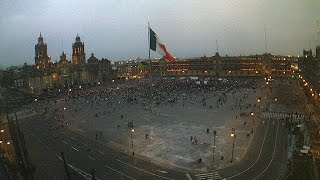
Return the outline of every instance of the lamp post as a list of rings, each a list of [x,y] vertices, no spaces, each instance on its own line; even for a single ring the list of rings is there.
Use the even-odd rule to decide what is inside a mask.
[[[132,150],[132,154],[134,157],[134,153],[133,142],[133,137],[134,129],[131,129],[131,138]]]
[[[214,139],[213,146],[213,157],[212,168],[213,171],[214,167],[214,160],[215,158],[214,159],[215,155],[215,150],[216,144],[215,146],[216,140],[217,135],[216,137],[217,132],[215,130],[214,132],[213,141]]]
[[[236,135],[235,134],[235,130],[236,129],[232,128],[232,131],[230,135],[233,140],[232,152],[231,163],[233,163],[233,159],[234,147],[234,142]]]
[[[254,126],[254,118],[253,115],[254,117],[254,112],[252,112],[250,114],[253,118],[252,120]]]
[[[261,107],[260,103],[261,101],[261,97],[259,97],[257,101],[258,101],[259,115],[260,118],[261,116]]]

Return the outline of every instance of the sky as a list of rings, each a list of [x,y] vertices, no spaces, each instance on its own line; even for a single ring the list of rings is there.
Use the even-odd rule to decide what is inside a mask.
[[[320,20],[320,0],[314,0],[99,0],[0,0],[0,67],[7,67],[12,65],[29,64],[34,64],[34,47],[41,32],[48,47],[48,53],[54,61],[59,61],[59,57],[64,50],[70,61],[72,54],[72,45],[78,33],[85,45],[86,59],[93,52],[98,59],[107,58],[112,61],[125,60],[140,58],[148,58],[148,22],[160,39],[166,46],[168,51],[175,57],[186,57],[213,56],[217,50],[216,41],[218,42],[219,52],[222,56],[228,55],[232,56],[256,54],[263,54],[265,50],[265,33],[266,31],[268,52],[283,55],[300,55],[302,50],[310,46],[314,49],[318,41],[317,30],[317,20]],[[151,57],[159,57],[156,53],[152,52]]]

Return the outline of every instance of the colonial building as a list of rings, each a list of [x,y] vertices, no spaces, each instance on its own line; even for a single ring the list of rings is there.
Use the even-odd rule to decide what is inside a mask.
[[[213,77],[234,76],[266,76],[283,77],[287,77],[291,76],[291,57],[283,56],[277,56],[269,54],[247,56],[229,57],[230,56],[221,57],[217,52],[214,56],[210,57],[206,57],[176,60],[175,62],[169,62],[162,60],[153,60],[151,63],[151,72],[152,76],[209,76]]]
[[[311,96],[312,96],[316,99],[320,99],[320,46],[316,46],[316,54],[317,55],[313,56],[311,48],[310,50],[303,50],[303,57],[299,59],[298,65],[299,69],[299,77],[303,82],[305,87],[307,87],[310,91]]]
[[[245,56],[234,56],[232,57],[228,56],[222,57],[217,53],[211,57],[206,57],[183,59],[178,59],[173,62],[169,62],[163,59],[157,59],[151,60],[151,65],[149,60],[133,61],[124,62],[126,61],[115,62],[115,66],[118,70],[118,76],[125,78],[136,78],[152,76],[152,77],[167,76],[173,77],[178,76],[178,77],[189,76],[212,77],[246,76],[257,77],[292,77],[291,63],[292,57],[286,56],[280,56],[268,54]]]
[[[52,63],[47,53],[47,45],[40,34],[38,41],[35,47],[35,65],[27,65],[26,62],[22,68],[15,68],[9,72],[13,72],[13,81],[12,86],[19,88],[23,87],[34,93],[40,93],[44,90],[49,90],[55,88],[68,88],[83,85],[88,85],[106,83],[110,81],[114,78],[112,72],[111,63],[108,59],[104,58],[100,60],[95,57],[93,53],[86,64],[84,44],[80,39],[78,34],[72,46],[72,57],[71,61],[68,61],[66,52],[61,52],[60,59],[57,63]]]

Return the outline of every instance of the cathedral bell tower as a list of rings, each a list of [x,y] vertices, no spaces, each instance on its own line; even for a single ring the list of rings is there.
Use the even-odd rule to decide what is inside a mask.
[[[35,63],[37,67],[37,69],[39,69],[47,67],[50,61],[50,58],[48,57],[47,50],[47,44],[45,43],[44,42],[40,32],[40,36],[38,38],[38,42],[35,46]]]
[[[75,40],[75,43],[72,44],[73,53],[72,54],[72,64],[76,65],[79,64],[84,64],[86,63],[85,56],[84,48],[84,44],[85,43],[81,42],[79,35],[78,34]]]

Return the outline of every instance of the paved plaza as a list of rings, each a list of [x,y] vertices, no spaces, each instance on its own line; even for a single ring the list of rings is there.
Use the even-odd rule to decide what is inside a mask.
[[[59,100],[54,105],[59,109],[65,109],[62,113],[62,121],[68,122],[68,128],[100,141],[121,149],[132,154],[132,142],[135,155],[148,157],[152,161],[191,169],[208,170],[212,168],[213,142],[213,130],[217,131],[215,154],[215,166],[219,168],[231,165],[232,144],[233,140],[230,135],[234,127],[236,136],[234,150],[233,162],[240,160],[244,154],[250,141],[259,117],[258,99],[263,92],[263,88],[259,88],[263,81],[258,79],[246,80],[234,80],[230,81],[220,79],[216,82],[219,88],[204,89],[199,85],[192,85],[191,89],[181,91],[175,90],[165,92],[165,97],[161,96],[161,100],[152,100],[145,98],[138,93],[147,93],[146,86],[138,88],[140,84],[132,84],[116,85],[107,91],[84,96],[69,100]],[[133,123],[134,134],[128,126]],[[128,101],[128,94],[132,95],[129,99],[134,99]],[[175,83],[179,87],[180,80]],[[197,163],[200,157],[202,162]],[[242,86],[233,85],[236,83]]]

